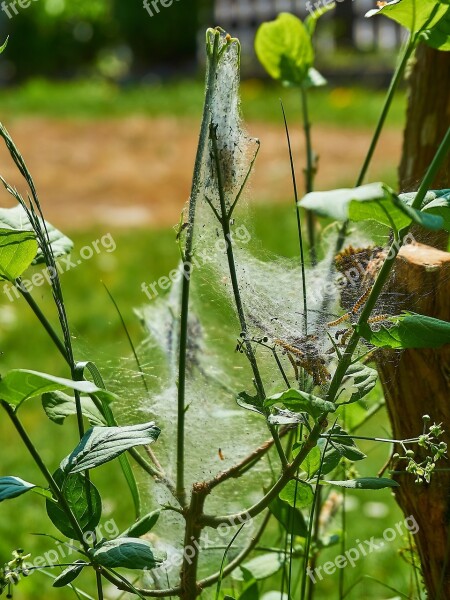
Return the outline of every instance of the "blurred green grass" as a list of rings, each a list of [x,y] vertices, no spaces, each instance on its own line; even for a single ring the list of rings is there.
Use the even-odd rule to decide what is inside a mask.
[[[203,96],[203,82],[188,80],[121,87],[103,80],[88,80],[72,82],[52,82],[37,79],[14,88],[8,88],[0,90],[0,112],[3,118],[17,118],[24,115],[64,118],[100,119],[136,115],[200,118]],[[385,93],[381,90],[338,87],[332,88],[327,87],[312,90],[310,105],[312,122],[349,129],[359,127],[369,129],[375,125],[379,116]],[[287,113],[298,111],[300,100],[298,90],[255,80],[242,81],[242,99],[246,120],[264,120],[281,124],[279,97],[283,99]],[[400,127],[404,121],[405,107],[405,94],[401,91],[395,98],[386,126]]]
[[[73,234],[76,250],[111,232],[118,247],[112,254],[102,253],[62,276],[62,283],[77,350],[77,359],[92,360],[100,365],[114,365],[124,356],[129,356],[129,349],[115,310],[107,298],[101,282],[106,283],[122,310],[134,339],[139,342],[143,336],[133,309],[147,301],[141,290],[142,281],[150,282],[169,272],[177,264],[178,253],[174,230],[145,230],[108,232],[99,229]],[[30,368],[67,376],[67,370],[28,308],[21,299],[12,303],[1,293],[0,320],[1,373],[13,368]],[[29,532],[57,533],[43,517],[43,504],[40,498],[31,494],[0,505],[0,562],[7,561],[12,548],[22,547],[36,556],[54,547],[51,541],[41,537],[29,536]],[[377,493],[367,492],[352,496],[348,518],[347,547],[353,547],[357,541],[381,536],[384,529],[400,521],[401,515],[388,491]],[[289,257],[296,256],[297,250],[295,215],[291,206],[261,205],[251,213],[255,236],[262,239],[267,250]],[[61,458],[73,448],[77,441],[74,423],[63,430],[47,420],[37,402],[31,402],[21,411],[26,427],[51,468],[56,468]],[[386,583],[406,592],[408,585],[408,570],[396,552],[402,540],[398,540],[382,551],[359,561],[354,569],[349,569],[346,574],[348,584],[367,572]],[[95,482],[105,496],[105,520],[113,515],[120,530],[124,529],[132,509],[124,484],[115,466],[107,465],[95,473]],[[31,464],[16,435],[2,415],[0,419],[0,430],[3,448],[1,462],[2,475],[16,475],[31,481],[41,482],[41,476]],[[68,590],[50,591],[51,581],[41,575],[35,575],[19,585],[15,598],[22,600],[47,597],[70,598],[74,594]],[[386,459],[388,448],[362,444],[370,459],[363,463],[362,474],[374,475]],[[353,600],[363,597],[372,600],[391,597],[379,585],[372,582],[356,589],[347,598]],[[329,597],[336,589],[336,575],[322,581],[317,599]],[[379,415],[365,432],[383,434],[388,426],[385,415]],[[41,287],[35,295],[45,311],[50,311],[52,302],[47,291]],[[79,581],[80,587],[94,593],[92,577],[82,575]],[[278,589],[279,579],[275,578],[261,585],[264,590]],[[328,559],[340,551],[331,548],[324,556]],[[276,543],[269,535],[266,544]]]

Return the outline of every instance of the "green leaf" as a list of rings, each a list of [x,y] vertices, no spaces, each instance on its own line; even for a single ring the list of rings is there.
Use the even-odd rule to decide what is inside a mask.
[[[236,569],[233,573],[232,578],[241,582],[245,580],[243,572],[244,568],[246,572],[248,572],[255,581],[263,580],[276,574],[282,567],[284,563],[281,553],[277,555],[273,553],[266,554],[263,554],[243,564],[241,568]]]
[[[359,449],[354,441],[348,433],[342,429],[340,425],[336,424],[328,431],[330,437],[329,444],[342,456],[353,462],[365,459],[366,455]]]
[[[17,231],[22,231],[33,232],[33,228],[23,207],[19,205],[12,208],[0,208],[0,228]],[[45,222],[54,256],[56,258],[69,254],[73,247],[73,242],[67,237],[49,223]],[[44,255],[39,247],[37,253],[34,258],[34,264],[44,263]]]
[[[371,344],[377,347],[391,349],[426,348],[439,348],[450,343],[450,323],[445,321],[418,314],[405,312],[401,315],[388,318],[385,320],[393,325],[389,327],[383,326],[376,330],[372,330],[369,324],[354,327],[362,337]]]
[[[93,560],[104,567],[111,568],[116,568],[121,567],[129,569],[144,570],[152,569],[161,565],[166,559],[166,554],[162,552],[156,552],[148,542],[137,538],[119,538],[115,540],[109,540],[94,548],[90,553]]]
[[[444,190],[431,191],[427,192],[421,208],[422,212],[440,216],[443,220],[443,229],[450,231],[450,189],[442,189]],[[409,193],[400,194],[399,197],[405,204],[411,206],[417,196],[417,192],[411,192]]]
[[[426,43],[430,46],[441,51],[450,51],[450,7],[445,14],[433,28],[426,34],[425,39]]]
[[[307,537],[308,533],[308,527],[302,513],[298,508],[294,509],[288,504],[279,498],[277,498],[269,504],[269,510],[273,515],[289,534],[291,531],[294,536]]]
[[[33,484],[27,482],[17,477],[11,476],[6,477],[0,477],[0,502],[17,497],[37,487]]]
[[[346,403],[353,403],[361,400],[373,390],[376,385],[378,377],[377,371],[361,363],[356,362],[349,367],[346,374],[346,378],[352,378],[351,386],[357,390],[353,392],[350,398]],[[344,389],[346,386],[344,383]]]
[[[294,389],[290,389],[281,393],[273,395],[267,398],[264,403],[266,407],[270,407],[281,402],[289,410],[297,412],[305,412],[309,414],[314,418],[318,418],[323,412],[335,412],[336,406],[332,403],[310,394]]]
[[[66,569],[55,579],[53,583],[53,587],[57,588],[61,588],[66,586],[73,582],[80,574],[85,566],[88,566],[89,564],[82,560],[77,560],[74,565],[71,566]]]
[[[106,463],[116,458],[126,451],[133,447],[143,445],[148,445],[155,441],[159,437],[160,429],[154,425],[154,421],[149,423],[122,427],[95,427],[88,430],[78,445],[71,454],[62,461],[60,467],[66,474],[79,472],[97,467]]]
[[[157,510],[148,514],[139,520],[135,523],[118,537],[131,537],[138,538],[144,535],[153,529],[157,522],[161,513],[161,510]]]
[[[352,489],[376,490],[399,487],[399,484],[395,481],[391,479],[374,477],[367,477],[365,478],[360,478],[352,480],[340,481],[325,481],[325,480],[318,482],[322,485],[332,485],[334,486]]]
[[[321,453],[319,447],[315,446],[310,451],[305,459],[301,464],[301,468],[306,472],[308,479],[310,479],[316,474],[320,467],[321,463]],[[304,445],[301,443],[300,447]]]
[[[238,394],[236,400],[237,403],[240,407],[265,416],[264,405],[258,395],[252,396],[244,391]]]
[[[314,62],[314,52],[311,39],[302,21],[292,14],[286,13],[280,13],[276,20],[262,24],[258,30],[255,41],[255,50],[259,60],[271,77],[289,84],[298,85],[302,84]]]
[[[0,398],[12,405],[18,408],[24,401],[49,392],[68,390],[76,390],[84,394],[94,394],[107,401],[115,399],[113,394],[104,390],[100,389],[92,383],[87,381],[74,381],[34,371],[21,369],[9,371],[0,381]]]
[[[378,14],[382,14],[392,19],[413,33],[418,33],[425,30],[432,30],[445,15],[448,8],[448,2],[442,2],[434,0],[393,0],[378,8],[371,10],[366,13],[366,17],[371,17]]]
[[[75,401],[74,397],[61,392],[50,392],[42,395],[42,404],[46,414],[49,419],[57,424],[62,425],[68,416],[73,416],[77,414]],[[106,424],[105,419],[94,403],[92,399],[88,397],[81,397],[81,406],[83,415],[86,417],[91,425],[95,425],[102,426]]]
[[[77,474],[67,477],[59,468],[53,475],[56,482],[84,533],[90,532],[94,532],[100,521],[102,510],[102,504],[100,495],[97,489],[92,482],[88,482],[83,474]],[[58,503],[48,500],[46,504],[47,512],[50,519],[57,529],[67,537],[73,539],[77,537],[77,533],[72,526],[65,512]]]
[[[290,505],[291,507],[300,509],[305,508],[311,505],[314,499],[314,493],[312,487],[308,483],[300,481],[291,480],[279,494],[280,499]]]
[[[301,207],[326,217],[342,221],[350,220],[357,222],[368,220],[373,220],[398,231],[408,226],[413,221],[429,229],[438,230],[443,228],[444,222],[440,215],[427,214],[414,209],[408,205],[387,186],[382,183],[373,183],[351,189],[339,189],[326,192],[313,192],[305,196],[299,203]]]
[[[12,282],[23,274],[26,269],[31,265],[38,251],[38,245],[34,233],[27,231],[13,231],[9,229],[0,229],[0,279]]]

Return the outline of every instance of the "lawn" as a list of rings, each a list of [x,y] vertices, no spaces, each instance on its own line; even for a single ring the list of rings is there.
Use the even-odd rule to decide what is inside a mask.
[[[16,88],[0,90],[0,112],[4,121],[25,115],[67,118],[100,119],[134,115],[182,117],[192,117],[199,119],[202,107],[204,88],[202,81],[184,80],[146,85],[132,85],[120,87],[111,82],[91,80],[58,83],[41,80],[34,80]],[[343,127],[371,129],[376,124],[385,95],[383,91],[364,88],[324,87],[313,91],[311,105],[311,119],[313,123]],[[281,117],[279,98],[283,99],[287,113],[297,113],[300,101],[298,91],[293,88],[285,88],[254,79],[242,81],[242,103],[245,108],[245,119],[280,123]],[[386,126],[399,127],[404,122],[405,94],[401,93],[395,98]]]

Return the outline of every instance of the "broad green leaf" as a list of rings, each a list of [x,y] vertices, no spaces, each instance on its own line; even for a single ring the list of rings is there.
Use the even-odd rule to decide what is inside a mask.
[[[309,479],[313,477],[316,474],[320,467],[321,461],[321,455],[320,450],[316,445],[308,454],[304,461],[302,462],[301,467],[307,474]]]
[[[135,523],[118,537],[131,537],[138,538],[144,535],[153,529],[157,522],[161,513],[161,510],[157,510],[148,514],[139,520]]]
[[[126,451],[135,446],[148,445],[157,440],[161,431],[153,422],[149,423],[122,427],[95,427],[88,430],[78,445],[71,454],[62,461],[60,467],[65,474],[75,473],[94,468],[104,464],[116,458]]]
[[[377,371],[361,363],[355,363],[347,369],[346,377],[352,379],[351,385],[351,389],[356,389],[345,403],[353,403],[361,400],[373,390],[376,385],[378,377]],[[345,384],[341,387],[348,388],[347,384]]]
[[[450,231],[450,189],[442,189],[444,190],[429,191],[426,195],[421,208],[422,212],[434,215],[439,216],[443,219],[443,229]],[[417,191],[408,193],[400,194],[399,197],[404,203],[410,206],[412,205],[417,195]]]
[[[12,208],[0,208],[0,228],[17,231],[24,231],[33,232],[32,226],[24,209],[19,205]],[[54,257],[57,258],[67,254],[73,249],[73,242],[67,237],[49,223],[45,222],[48,233]],[[44,255],[39,247],[34,258],[33,264],[44,263]]]
[[[280,499],[290,505],[291,507],[300,509],[305,508],[311,505],[314,499],[314,493],[311,485],[305,482],[291,480],[279,494]]]
[[[239,596],[238,600],[260,600],[260,595],[257,581],[252,578],[250,573],[243,568],[241,568],[244,577],[245,583]]]
[[[255,41],[255,50],[259,60],[271,77],[286,83],[296,85],[302,84],[314,62],[314,52],[311,39],[302,21],[292,14],[286,13],[280,13],[276,20],[262,24],[258,30]]]
[[[281,403],[289,410],[297,412],[305,412],[309,414],[314,418],[318,418],[322,413],[329,412],[335,412],[336,408],[334,404],[313,395],[294,389],[290,389],[281,393],[273,395],[267,398],[264,403],[266,407],[270,407],[276,404]]]
[[[141,515],[141,503],[139,490],[127,456],[123,453],[119,458],[119,463],[133,499],[133,502],[135,510],[136,518],[139,519]],[[85,371],[88,370],[91,375],[95,385],[102,389],[107,389],[100,372],[97,367],[93,362],[88,361],[86,362],[78,362],[76,365],[76,371],[80,374],[80,378],[84,378]],[[110,407],[104,399],[100,397],[102,403],[103,413],[108,426],[117,426],[117,423]]]
[[[84,533],[93,532],[99,523],[102,512],[102,505],[101,498],[98,491],[92,482],[87,482],[86,477],[82,474],[77,474],[67,477],[59,468],[53,475],[55,480]],[[72,539],[77,537],[77,533],[73,528],[64,511],[58,504],[52,501],[48,500],[46,504],[47,512],[50,519],[57,529],[67,537]]]
[[[318,446],[322,455],[326,447],[325,454],[322,465],[321,474],[326,475],[332,472],[338,466],[340,462],[343,457],[343,455],[339,449],[330,444],[326,444],[327,440],[321,437],[318,442]]]
[[[38,245],[34,233],[27,231],[13,231],[9,229],[0,229],[0,280],[6,280],[12,282],[23,274],[32,263],[35,258],[38,251]]]
[[[265,416],[264,407],[263,403],[257,395],[253,396],[244,391],[238,394],[236,400],[237,404],[244,409],[252,411]]]
[[[73,582],[79,575],[82,571],[84,567],[90,564],[82,560],[77,560],[74,565],[71,566],[66,569],[55,579],[53,583],[53,587],[57,588],[61,588],[66,586]]]
[[[17,477],[11,476],[6,477],[0,477],[0,502],[17,497],[37,487],[35,485],[27,482]]]
[[[370,10],[366,13],[366,17],[371,17],[378,14],[382,14],[392,19],[413,33],[418,33],[425,30],[433,29],[445,15],[448,8],[448,2],[444,2],[433,0],[393,0],[392,2],[380,3],[379,8]]]
[[[340,425],[336,424],[328,431],[329,437],[329,444],[334,450],[338,451],[341,456],[344,457],[353,462],[365,459],[366,455],[358,448],[355,442],[349,434],[342,429]]]
[[[258,581],[266,579],[276,574],[282,567],[284,563],[281,553],[279,554],[270,553],[266,554],[263,554],[243,564],[242,567],[235,570],[232,575],[233,579],[240,581],[244,581],[243,568],[247,572],[251,574],[252,579]]]
[[[68,390],[76,390],[83,394],[94,394],[107,401],[115,399],[114,395],[104,390],[100,389],[92,383],[87,381],[74,381],[34,371],[21,369],[9,371],[0,381],[0,397],[1,399],[18,408],[24,401],[49,392]]]
[[[391,479],[374,477],[366,477],[352,480],[338,481],[325,481],[325,480],[318,482],[322,485],[332,485],[334,486],[352,489],[375,490],[398,487],[400,485],[395,481]]]
[[[269,504],[269,509],[270,511],[287,532],[299,537],[306,537],[308,533],[308,527],[302,513],[298,508],[294,509],[288,504],[279,498],[277,498]]]
[[[426,348],[438,348],[450,343],[450,323],[445,321],[422,315],[413,313],[404,313],[401,315],[388,318],[385,320],[393,325],[389,327],[383,326],[376,330],[372,330],[369,324],[354,327],[362,337],[371,344],[377,347],[391,349]]]
[[[90,553],[93,560],[104,567],[111,568],[117,568],[121,567],[129,569],[144,570],[152,569],[161,565],[166,559],[166,553],[155,551],[148,542],[138,538],[119,538],[107,541],[92,549]]]
[[[76,405],[74,397],[61,392],[51,392],[42,395],[42,404],[46,414],[49,419],[57,424],[62,425],[67,417],[76,415]],[[101,426],[106,424],[105,419],[95,405],[91,398],[82,396],[81,403],[82,412],[92,426],[96,425]]]
[[[442,229],[444,225],[443,219],[438,215],[424,213],[414,209],[408,205],[387,186],[381,183],[373,183],[351,189],[341,189],[325,192],[313,192],[305,196],[299,203],[301,207],[326,217],[342,221],[350,220],[357,222],[368,220],[373,220],[398,231],[410,225],[414,221],[426,228],[437,230]]]
[[[450,51],[450,7],[443,17],[439,21],[431,30],[426,33],[425,40],[428,45],[432,47],[441,51]]]

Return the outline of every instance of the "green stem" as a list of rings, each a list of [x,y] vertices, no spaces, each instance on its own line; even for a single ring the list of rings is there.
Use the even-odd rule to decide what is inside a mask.
[[[85,551],[88,552],[89,546],[84,539],[83,533],[65,498],[48,469],[42,460],[38,452],[17,416],[12,406],[3,400],[0,400],[1,404],[7,413],[21,438],[37,466],[48,483],[52,492],[57,499],[59,504],[66,514],[77,536]]]
[[[214,160],[216,169],[218,189],[220,204],[220,222],[222,226],[223,234],[226,245],[226,251],[234,298],[246,350],[246,354],[251,366],[257,391],[260,399],[266,398],[264,387],[252,345],[249,338],[248,328],[237,276],[236,268],[230,224],[230,215],[227,209],[221,164],[217,145],[216,132],[213,123],[210,126],[210,135],[212,143]],[[276,448],[284,469],[288,463],[281,443],[277,429],[272,425],[268,425],[270,431],[273,437]]]
[[[303,447],[292,463],[288,465],[284,472],[272,488],[262,499],[247,510],[236,514],[219,517],[203,515],[203,523],[211,527],[217,527],[223,523],[232,525],[238,519],[246,516],[254,517],[261,513],[279,493],[294,475],[296,470],[307,457],[312,448],[316,446],[319,438],[322,433],[323,425],[329,413],[323,413],[318,419]],[[366,324],[390,274],[403,242],[409,231],[409,226],[401,234],[398,242],[392,244],[384,263],[378,275],[369,297],[359,318],[358,325]],[[450,150],[450,128],[449,128],[428,170],[412,205],[416,209],[420,209],[430,184]],[[345,376],[361,336],[355,330],[339,363],[331,383],[326,399],[333,403]]]
[[[308,103],[307,90],[302,86],[301,88],[303,123],[306,147],[306,158],[305,181],[306,194],[313,191],[314,183],[314,172],[315,168],[314,163],[314,154],[312,146],[311,129],[311,125],[309,115],[309,108]],[[315,243],[315,214],[311,211],[307,211],[307,227],[311,263],[314,267],[317,261]]]
[[[415,48],[414,38],[411,36],[407,43],[390,84],[382,111],[379,119],[366,157],[355,185],[356,188],[363,184],[365,178],[377,146],[394,98],[398,87],[403,77],[406,66]]]
[[[209,66],[206,83],[206,93],[199,141],[195,164],[189,207],[189,212],[184,257],[183,257],[185,265],[192,266],[195,217],[197,201],[201,191],[202,171],[202,165],[205,152],[207,146],[211,104],[213,96],[214,84],[219,58],[219,51],[220,31],[215,31],[212,51],[208,40]],[[182,283],[179,352],[178,395],[177,424],[177,472],[176,485],[177,493],[182,504],[186,505],[185,479],[184,475],[185,467],[184,453],[185,449],[185,420],[186,372],[189,306],[190,292],[190,276],[186,273]]]

